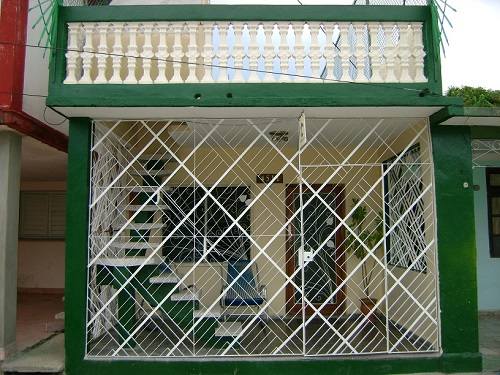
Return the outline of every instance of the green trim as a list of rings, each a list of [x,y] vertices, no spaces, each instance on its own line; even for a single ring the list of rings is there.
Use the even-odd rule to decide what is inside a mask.
[[[66,314],[65,323],[66,373],[80,373],[73,364],[80,362],[85,349],[86,325],[85,319],[86,305],[86,285],[87,277],[86,273],[88,240],[88,224],[89,214],[88,209],[90,185],[90,162],[89,158],[90,142],[90,120],[86,118],[71,118],[70,123],[70,131],[68,155],[67,205],[65,268],[65,310]]]
[[[463,116],[464,112],[463,104],[463,99],[455,102],[457,104],[443,108],[439,111],[430,116],[430,125],[438,125],[444,122],[452,117],[458,117]]]
[[[67,375],[75,375],[91,373],[111,375],[118,375],[143,373],[148,375],[163,374],[208,375],[246,375],[289,375],[309,373],[317,375],[336,375],[353,374],[380,375],[401,373],[458,372],[468,372],[477,371],[480,366],[481,356],[452,356],[444,355],[440,357],[421,357],[389,359],[375,359],[364,357],[357,359],[342,359],[316,360],[312,359],[296,360],[274,360],[212,361],[136,361],[132,360],[120,361],[80,361],[79,365],[74,367],[74,371],[65,370]]]
[[[265,84],[189,84],[155,85],[51,85],[47,105],[57,107],[222,107],[307,107],[312,106],[317,107],[396,106],[432,106],[438,107],[456,104],[461,99],[431,95],[420,96],[421,90],[428,88],[432,91],[435,87],[424,84],[397,84],[389,85],[351,84],[273,83]],[[199,100],[194,97],[200,95]]]
[[[464,107],[464,114],[465,116],[474,117],[498,117],[500,122],[500,108],[496,107]]]
[[[474,358],[479,357],[476,269],[475,227],[474,214],[471,140],[470,127],[449,126],[431,126],[431,131],[434,161],[437,214],[437,223],[440,293],[442,349],[450,361],[462,356]],[[475,371],[481,371],[481,360],[474,361]],[[464,183],[468,183],[468,187],[464,189]],[[460,372],[466,371],[459,367]]]
[[[428,6],[372,6],[368,7],[352,6],[326,5],[322,6],[306,5],[301,6],[263,5],[162,5],[158,6],[148,5],[146,6],[113,6],[91,7],[77,7],[69,6],[60,8],[60,19],[66,22],[80,22],[119,21],[123,22],[132,21],[241,21],[334,21],[338,22],[345,21],[377,21],[414,22],[430,20],[430,11]]]

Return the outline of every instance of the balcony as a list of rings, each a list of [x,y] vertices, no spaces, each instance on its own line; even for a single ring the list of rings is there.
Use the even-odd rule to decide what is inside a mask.
[[[290,106],[305,106],[313,97],[316,105],[346,105],[351,102],[361,101],[358,105],[377,104],[381,97],[400,98],[410,92],[414,98],[422,89],[440,93],[439,55],[433,13],[430,6],[232,6],[215,5],[152,5],[148,6],[84,6],[60,7],[57,48],[59,52],[53,62],[48,104],[55,107],[134,106],[281,106],[285,98]],[[383,91],[374,94],[367,93],[367,85]],[[403,96],[393,88],[409,89]],[[334,96],[336,102],[320,103]]]

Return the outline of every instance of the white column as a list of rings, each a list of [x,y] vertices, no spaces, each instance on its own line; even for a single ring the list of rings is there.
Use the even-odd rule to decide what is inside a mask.
[[[17,268],[18,246],[19,199],[21,156],[21,136],[13,132],[0,130],[0,230],[0,361],[16,352],[16,326],[17,304]]]

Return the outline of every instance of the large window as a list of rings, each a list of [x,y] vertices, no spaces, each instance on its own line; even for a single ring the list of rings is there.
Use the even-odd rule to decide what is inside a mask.
[[[20,214],[19,237],[22,239],[65,239],[65,224],[66,196],[65,192],[55,191],[22,191],[20,197]]]
[[[500,168],[487,168],[486,171],[487,193],[488,199],[488,219],[490,250],[490,256],[493,258],[500,258]]]
[[[212,197],[208,197],[203,187],[177,187],[169,194],[168,199],[169,210],[165,219],[167,225],[164,236],[170,236],[163,249],[163,253],[169,260],[181,262],[197,261],[204,253],[207,261],[222,261],[230,259],[248,259],[250,247],[249,235],[250,231],[250,212],[247,208],[250,197],[250,190],[248,186],[230,187],[218,187],[211,190]]]

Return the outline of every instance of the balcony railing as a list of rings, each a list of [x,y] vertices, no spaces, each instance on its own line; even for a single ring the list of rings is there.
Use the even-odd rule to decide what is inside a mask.
[[[361,22],[233,21],[200,21],[140,22],[72,22],[67,24],[68,32],[65,84],[123,84],[230,83],[310,82],[317,83],[356,82],[412,83],[427,82],[424,70],[423,22]]]

